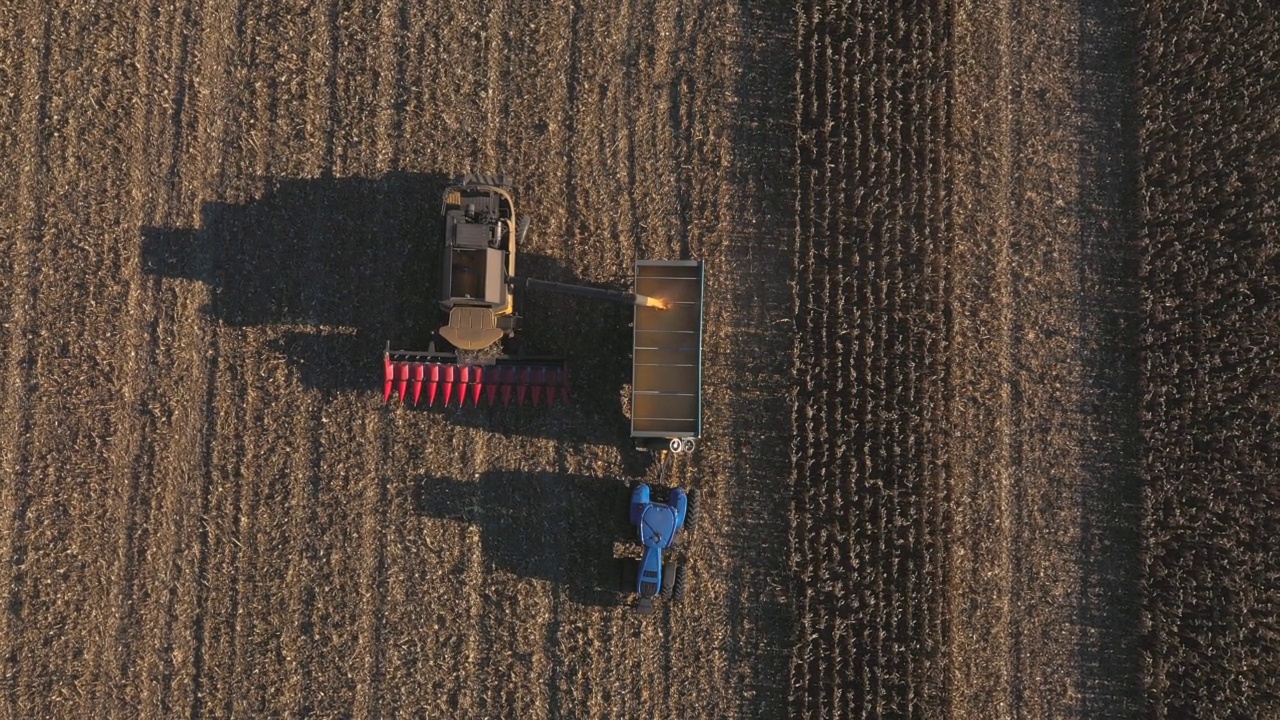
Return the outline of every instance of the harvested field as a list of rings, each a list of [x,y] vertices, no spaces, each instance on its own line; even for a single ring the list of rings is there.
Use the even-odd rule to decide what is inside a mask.
[[[1141,484],[1153,461],[1152,357],[1136,350],[1151,333],[1152,257],[1139,254],[1138,165],[1148,203],[1154,169],[1133,103],[1141,27],[1129,7],[1086,0],[1033,9],[1007,0],[766,4],[687,0],[386,4],[363,0],[267,3],[146,0],[135,5],[68,0],[0,4],[0,168],[0,447],[0,715],[9,717],[350,716],[624,718],[1133,717],[1156,676],[1177,680],[1200,660],[1143,665],[1140,620],[1172,607],[1140,596],[1142,536],[1162,523]],[[529,304],[526,349],[569,358],[574,388],[569,408],[443,411],[381,406],[383,343],[414,346],[431,329],[437,197],[451,175],[466,171],[510,173],[534,227],[520,257],[522,272],[551,280],[625,287],[636,258],[702,258],[707,264],[703,445],[674,472],[704,492],[688,602],[640,622],[613,591],[612,555],[627,481],[657,474],[649,458],[629,449],[625,403],[630,309],[546,295]]]
[[[787,15],[745,13],[732,3],[503,3],[481,6],[364,3],[173,3],[80,3],[6,4],[3,63],[3,280],[3,508],[2,714],[9,717],[350,715],[632,717],[648,714],[766,716],[783,714],[790,638],[783,593],[787,534],[785,437],[770,434],[760,408],[786,413],[788,222],[766,213],[785,202],[790,76],[758,73],[768,56],[793,47]],[[679,476],[696,479],[708,499],[692,567],[697,602],[641,625],[605,587],[620,486],[647,468],[626,442],[622,378],[629,348],[628,310],[548,298],[529,319],[530,339],[574,363],[574,406],[553,412],[416,412],[382,407],[378,387],[383,342],[422,327],[433,213],[445,177],[466,170],[511,172],[534,223],[522,265],[548,279],[625,285],[635,258],[697,256],[716,269],[708,280],[705,450]]]

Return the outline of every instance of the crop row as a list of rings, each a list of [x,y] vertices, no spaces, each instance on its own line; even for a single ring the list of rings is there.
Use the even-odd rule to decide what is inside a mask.
[[[1151,717],[1280,717],[1280,565],[1274,534],[1280,526],[1280,441],[1280,195],[1280,20],[1266,4],[1184,1],[1154,4],[1141,19],[1140,75],[1143,289],[1144,548],[1143,605],[1148,638],[1143,669]]]
[[[943,147],[946,138],[948,5],[944,2],[893,3],[880,1],[831,7],[812,2],[802,8],[797,118],[796,341],[793,370],[801,385],[794,405],[792,572],[798,587],[799,636],[792,658],[790,702],[793,717],[824,718],[913,715],[939,704],[943,678],[939,657],[943,626],[943,484],[934,439],[944,416],[946,333],[945,224],[947,199]]]

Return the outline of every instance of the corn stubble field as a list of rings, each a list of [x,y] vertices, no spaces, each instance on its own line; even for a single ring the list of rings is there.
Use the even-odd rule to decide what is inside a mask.
[[[715,718],[1264,716],[1277,710],[1277,567],[1266,540],[1275,527],[1276,187],[1275,119],[1274,24],[1264,9],[1235,23],[1192,3],[1157,2],[1143,12],[1090,0],[1031,7],[1008,0],[762,4],[685,0],[393,4],[359,0],[272,2],[0,3],[0,349],[0,589],[0,715],[8,717],[349,716],[629,718],[656,715]],[[523,273],[553,280],[625,287],[636,258],[692,257],[706,260],[704,444],[673,476],[705,493],[692,549],[692,600],[641,622],[612,590],[627,481],[657,473],[627,442],[628,309],[542,295],[529,302],[526,349],[570,358],[574,402],[561,408],[420,410],[381,406],[380,353],[387,339],[409,347],[431,330],[437,196],[455,172],[510,172],[534,226],[519,259]]]
[[[1151,717],[1280,717],[1280,567],[1275,538],[1280,525],[1280,444],[1277,432],[1280,411],[1280,157],[1280,59],[1275,50],[1280,21],[1269,6],[1241,8],[1228,3],[1167,2],[1144,12],[1139,74],[1143,122],[1141,180],[1143,212],[1141,277],[1144,291],[1142,343],[1144,466],[1143,621],[1147,638],[1142,667],[1149,691],[1147,709]]]

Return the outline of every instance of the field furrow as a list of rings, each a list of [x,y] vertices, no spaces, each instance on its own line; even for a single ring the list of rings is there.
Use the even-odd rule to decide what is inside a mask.
[[[50,192],[47,175],[49,134],[45,127],[51,90],[49,72],[53,27],[52,10],[25,15],[13,28],[4,58],[5,78],[22,91],[6,107],[13,122],[4,124],[5,147],[27,147],[26,155],[5,152],[5,158],[12,158],[13,193],[4,195],[13,211],[0,214],[5,229],[2,234],[4,271],[0,275],[4,291],[4,320],[0,327],[4,343],[4,392],[0,400],[0,464],[7,481],[0,483],[0,500],[4,516],[0,544],[6,562],[0,564],[7,611],[0,616],[4,658],[4,701],[9,715],[16,716],[30,711],[31,701],[22,690],[24,676],[35,662],[23,662],[21,641],[24,623],[22,607],[29,585],[25,565],[29,544],[29,515],[37,482],[30,471],[34,458],[35,341],[39,331],[33,316],[40,272],[34,256],[45,230]]]

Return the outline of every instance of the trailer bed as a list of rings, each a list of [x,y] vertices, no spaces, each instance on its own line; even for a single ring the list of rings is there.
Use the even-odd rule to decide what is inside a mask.
[[[701,429],[701,404],[702,316],[704,269],[702,261],[650,260],[637,262],[635,269],[635,292],[666,301],[670,307],[664,310],[637,306],[634,313],[632,393],[632,438],[674,438],[699,437]]]

